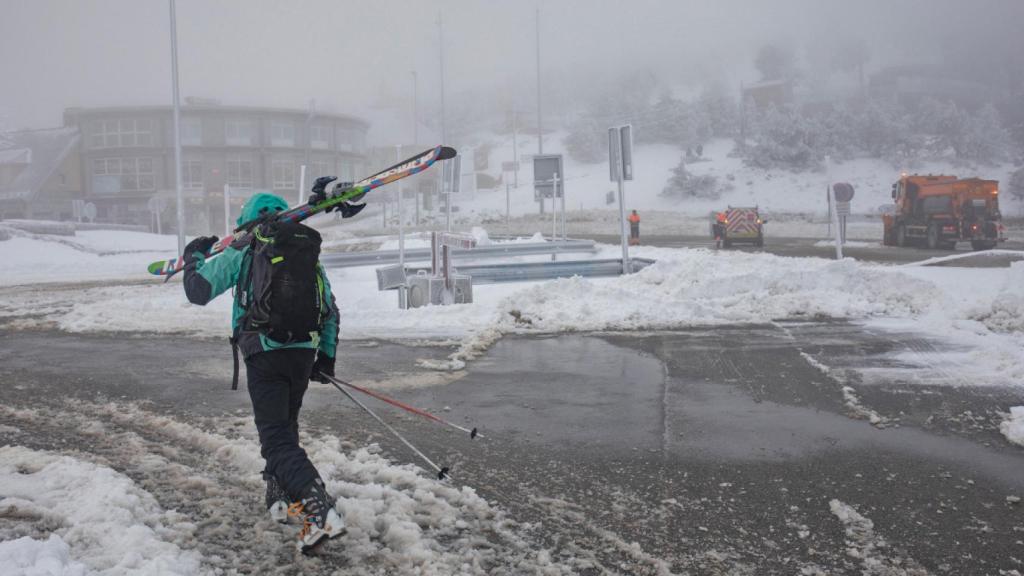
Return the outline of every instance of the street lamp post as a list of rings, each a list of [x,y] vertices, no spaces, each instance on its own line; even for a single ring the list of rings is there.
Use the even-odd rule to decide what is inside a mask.
[[[178,253],[183,255],[185,247],[185,222],[183,196],[180,127],[180,108],[178,78],[177,49],[176,20],[176,11],[175,0],[169,0],[172,73],[173,107],[174,141],[175,174],[177,227],[178,237]]]

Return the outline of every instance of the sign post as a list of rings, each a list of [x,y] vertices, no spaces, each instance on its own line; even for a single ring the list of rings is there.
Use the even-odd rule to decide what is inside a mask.
[[[624,180],[633,180],[632,163],[632,128],[630,124],[625,126],[609,128],[609,157],[610,179],[617,183],[620,219],[620,235],[622,250],[622,274],[628,274],[632,270],[629,262],[624,195]]]
[[[839,234],[841,243],[845,244],[846,239],[847,221],[847,217],[851,212],[850,203],[854,195],[854,191],[853,186],[848,183],[836,183],[832,186],[836,201],[835,210],[840,218]]]
[[[534,178],[534,190],[535,198],[542,206],[549,196],[552,200],[552,224],[553,228],[552,241],[557,237],[557,197],[564,197],[564,184],[565,176],[562,155],[558,154],[549,154],[547,155],[537,155],[533,156]]]
[[[225,237],[230,236],[232,232],[232,228],[230,220],[231,211],[230,210],[230,186],[226,183],[223,188],[224,212]]]

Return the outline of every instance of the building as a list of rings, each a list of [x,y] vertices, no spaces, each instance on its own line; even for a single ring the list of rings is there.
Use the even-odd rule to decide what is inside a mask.
[[[188,99],[181,109],[182,185],[185,195],[187,232],[191,234],[224,232],[224,185],[228,185],[232,223],[244,201],[256,191],[273,191],[293,203],[306,196],[311,182],[320,175],[336,175],[342,180],[352,180],[366,171],[366,121],[351,116],[298,110],[227,106],[213,102]],[[64,126],[78,129],[83,200],[96,204],[98,221],[151,224],[159,212],[163,230],[171,230],[175,221],[175,177],[173,109],[169,106],[74,108],[65,110]],[[300,165],[307,165],[306,192],[299,192]]]
[[[80,198],[82,189],[80,160],[77,151],[80,138],[77,130],[70,128],[53,129],[12,132],[0,135],[0,218],[70,219],[73,211],[72,200]]]

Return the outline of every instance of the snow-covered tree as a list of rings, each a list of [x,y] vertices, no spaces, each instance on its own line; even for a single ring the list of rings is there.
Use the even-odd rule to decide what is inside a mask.
[[[1009,157],[1014,145],[1009,131],[1004,128],[997,111],[993,105],[989,104],[980,109],[974,114],[965,116],[961,129],[955,141],[955,149],[959,158],[974,160],[987,163],[997,163]]]
[[[750,139],[755,143],[747,152],[747,162],[751,165],[764,168],[781,167],[797,170],[802,170],[816,167],[826,152],[818,146],[818,133],[820,128],[813,119],[801,114],[792,106],[779,109],[771,106],[751,117]]]
[[[717,199],[720,195],[717,184],[717,178],[711,175],[694,175],[685,168],[685,156],[672,171],[672,175],[661,193],[662,196],[677,198],[694,198]]]
[[[579,117],[568,125],[568,133],[563,142],[569,155],[578,162],[591,163],[600,162],[607,154],[607,128],[596,118],[590,114]]]
[[[1024,201],[1024,168],[1020,168],[1011,175],[1008,185],[1010,194],[1019,201]]]

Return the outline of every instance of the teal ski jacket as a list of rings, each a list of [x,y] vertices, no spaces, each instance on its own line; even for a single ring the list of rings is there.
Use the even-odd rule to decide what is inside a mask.
[[[250,246],[246,245],[238,248],[231,246],[215,257],[207,261],[201,253],[195,253],[196,263],[195,268],[186,268],[184,280],[186,296],[192,304],[204,305],[222,293],[237,286],[240,277],[245,279],[251,259],[247,257]],[[309,341],[283,344],[275,341],[258,332],[242,330],[242,319],[244,309],[237,293],[234,299],[232,315],[232,331],[244,356],[248,357],[258,352],[294,348],[318,349],[318,353],[335,358],[338,336],[339,314],[325,270],[318,263],[318,270],[322,284],[324,301],[330,303],[330,312],[321,331]],[[282,211],[287,209],[287,203],[278,196],[267,193],[257,193],[246,202],[237,221],[239,225],[257,218],[265,212]]]

